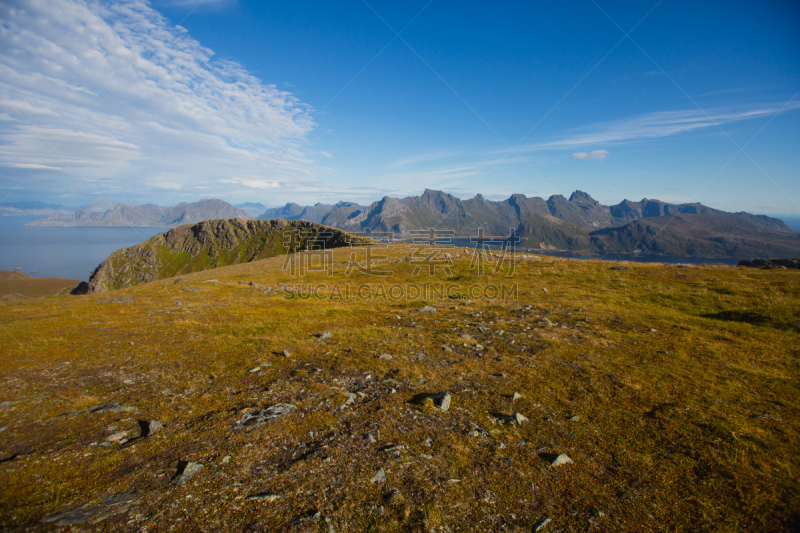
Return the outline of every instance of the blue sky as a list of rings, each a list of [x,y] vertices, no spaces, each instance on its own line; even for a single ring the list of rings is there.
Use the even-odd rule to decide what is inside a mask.
[[[76,206],[97,195],[165,205],[207,197],[271,205],[349,200],[367,204],[383,196],[417,195],[427,186],[467,199],[478,193],[498,200],[516,192],[538,197],[584,190],[605,204],[645,197],[677,202],[698,201],[717,208],[765,213],[800,213],[800,9],[795,2],[614,2],[606,0],[510,3],[423,1],[393,2],[362,1],[278,3],[237,0],[118,2],[31,0],[0,5],[0,201],[41,200]]]

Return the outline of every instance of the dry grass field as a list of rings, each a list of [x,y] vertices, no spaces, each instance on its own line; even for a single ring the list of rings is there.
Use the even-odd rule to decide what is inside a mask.
[[[416,272],[410,245],[397,244],[375,252],[373,270],[394,272],[390,279],[354,269],[350,253],[365,261],[364,248],[331,251],[332,273],[283,271],[284,257],[205,271],[102,294],[0,303],[0,528],[11,531],[460,531],[788,531],[800,529],[800,272],[710,265],[692,266],[577,261],[521,254],[510,277],[507,268],[478,277],[467,250],[452,249],[452,271]],[[418,288],[428,293],[412,300],[392,296]],[[439,393],[450,394],[449,409],[440,403]],[[561,453],[573,461],[557,465]]]

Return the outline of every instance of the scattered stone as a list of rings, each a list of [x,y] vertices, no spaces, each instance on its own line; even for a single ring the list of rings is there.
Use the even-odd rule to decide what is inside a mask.
[[[479,431],[475,430],[469,432],[469,435],[473,437],[478,437],[482,434]]]
[[[420,457],[424,459],[431,460],[434,458],[430,455],[426,454],[420,454]]]
[[[332,334],[330,331],[326,331],[318,337],[318,341],[322,341],[327,340],[332,338]]]
[[[514,419],[514,420],[518,425],[522,425],[524,422],[528,422],[529,420],[528,418],[518,412],[516,412],[512,415]]]
[[[573,460],[567,455],[562,453],[555,458],[551,463],[550,467],[555,467],[573,463]]]
[[[260,494],[251,495],[247,496],[247,500],[270,502],[272,502],[283,497],[277,494],[271,493],[258,493]]]
[[[649,331],[653,333],[657,332],[657,330],[653,328],[649,328],[651,329]]]
[[[250,374],[251,373],[259,372],[261,369],[260,365],[255,367],[249,370]]]
[[[282,353],[282,355],[286,358],[291,358],[291,353],[287,350],[283,350]]]
[[[568,417],[568,421],[572,421],[575,422],[580,420],[580,417],[577,415],[576,415],[569,418]]]
[[[443,411],[447,411],[450,407],[452,396],[447,393],[443,392],[430,396],[433,398],[435,405]]]
[[[430,313],[437,312],[437,309],[433,307],[429,306],[426,306],[422,308],[421,307],[420,312],[425,312]]]
[[[387,477],[385,472],[383,468],[382,468],[377,471],[377,473],[371,478],[371,483],[376,484],[381,484],[387,481]]]
[[[433,441],[431,437],[427,437],[424,442],[424,444],[428,447],[432,447]]]
[[[325,522],[328,528],[328,533],[336,533],[336,531],[334,527],[333,522],[330,517],[325,517]]]
[[[513,401],[524,398],[525,397],[521,394],[517,392],[514,392],[512,398]]]
[[[126,440],[128,433],[127,431],[120,431],[109,436],[105,439],[106,441],[119,443],[124,440]]]
[[[218,280],[216,279],[211,279],[202,281],[204,283],[218,283]]]
[[[533,529],[534,533],[536,533],[543,530],[552,520],[550,518],[546,518],[535,524]]]
[[[353,404],[358,396],[354,393],[348,392],[346,394],[347,398],[344,403],[342,407],[348,406]]]
[[[234,429],[241,429],[245,428],[250,429],[263,425],[277,418],[285,415],[297,409],[296,405],[283,403],[264,408],[258,408],[246,414],[240,419],[235,422],[233,426]]]
[[[95,500],[80,506],[75,507],[47,516],[40,521],[43,523],[56,523],[59,525],[72,525],[90,521],[96,523],[117,515],[128,512],[132,506],[137,505],[141,502],[134,497],[135,489],[121,493],[103,496],[100,504]]]
[[[546,288],[542,288],[542,291],[546,293],[548,292],[548,289]]]
[[[619,271],[623,271],[630,270],[630,268],[626,266],[613,266],[615,267],[611,267],[610,270]]]
[[[182,290],[189,291],[198,291],[202,290],[198,287],[193,287],[186,286],[182,287]]]
[[[224,455],[223,457],[222,455],[221,462],[224,464],[226,464],[230,462],[232,458],[232,456],[228,455]]]
[[[377,441],[374,436],[370,433],[366,433],[365,435],[364,433],[364,439],[369,443],[373,443],[377,442]]]
[[[379,357],[379,359],[388,360],[392,360],[392,355],[388,354],[381,354]]]
[[[179,486],[193,478],[204,466],[201,464],[192,462],[180,461],[178,465],[176,476],[177,478],[176,485]]]

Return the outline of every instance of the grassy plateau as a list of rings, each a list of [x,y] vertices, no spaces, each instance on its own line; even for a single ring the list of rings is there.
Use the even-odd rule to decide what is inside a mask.
[[[570,260],[522,254],[479,277],[468,249],[449,249],[452,267],[418,271],[412,245],[394,244],[371,252],[372,272],[393,272],[393,278],[368,275],[366,247],[329,251],[330,272],[283,269],[288,257],[303,265],[309,253],[278,257],[194,273],[106,293],[0,302],[0,529],[12,531],[521,531],[795,531],[800,529],[800,272],[711,265],[694,266]],[[280,403],[297,407],[263,424],[241,428],[236,422]],[[447,411],[427,395],[451,394]],[[562,453],[573,462],[553,466]]]

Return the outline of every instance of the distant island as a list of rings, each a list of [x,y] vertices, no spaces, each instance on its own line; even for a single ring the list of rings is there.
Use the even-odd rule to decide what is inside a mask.
[[[367,206],[351,202],[305,206],[290,202],[282,207],[266,209],[256,218],[308,221],[356,233],[366,232],[388,234],[397,239],[411,240],[418,232],[432,228],[447,233],[447,238],[465,239],[478,236],[479,231],[498,242],[513,233],[521,249],[554,252],[568,252],[581,255],[616,254],[639,254],[684,257],[740,259],[794,257],[800,254],[800,235],[779,219],[743,212],[731,213],[711,208],[698,203],[673,204],[654,199],[628,200],[609,206],[601,204],[583,191],[574,191],[569,198],[556,194],[546,199],[515,194],[502,201],[491,201],[478,194],[473,199],[462,200],[444,192],[426,189],[422,195],[403,198],[385,197]],[[71,216],[55,213],[46,219],[31,224],[43,226],[123,226],[140,225],[174,227],[214,219],[250,219],[264,204],[246,203],[238,207],[217,199],[208,199],[166,207],[149,204],[134,206],[99,198],[92,203],[77,209]]]

